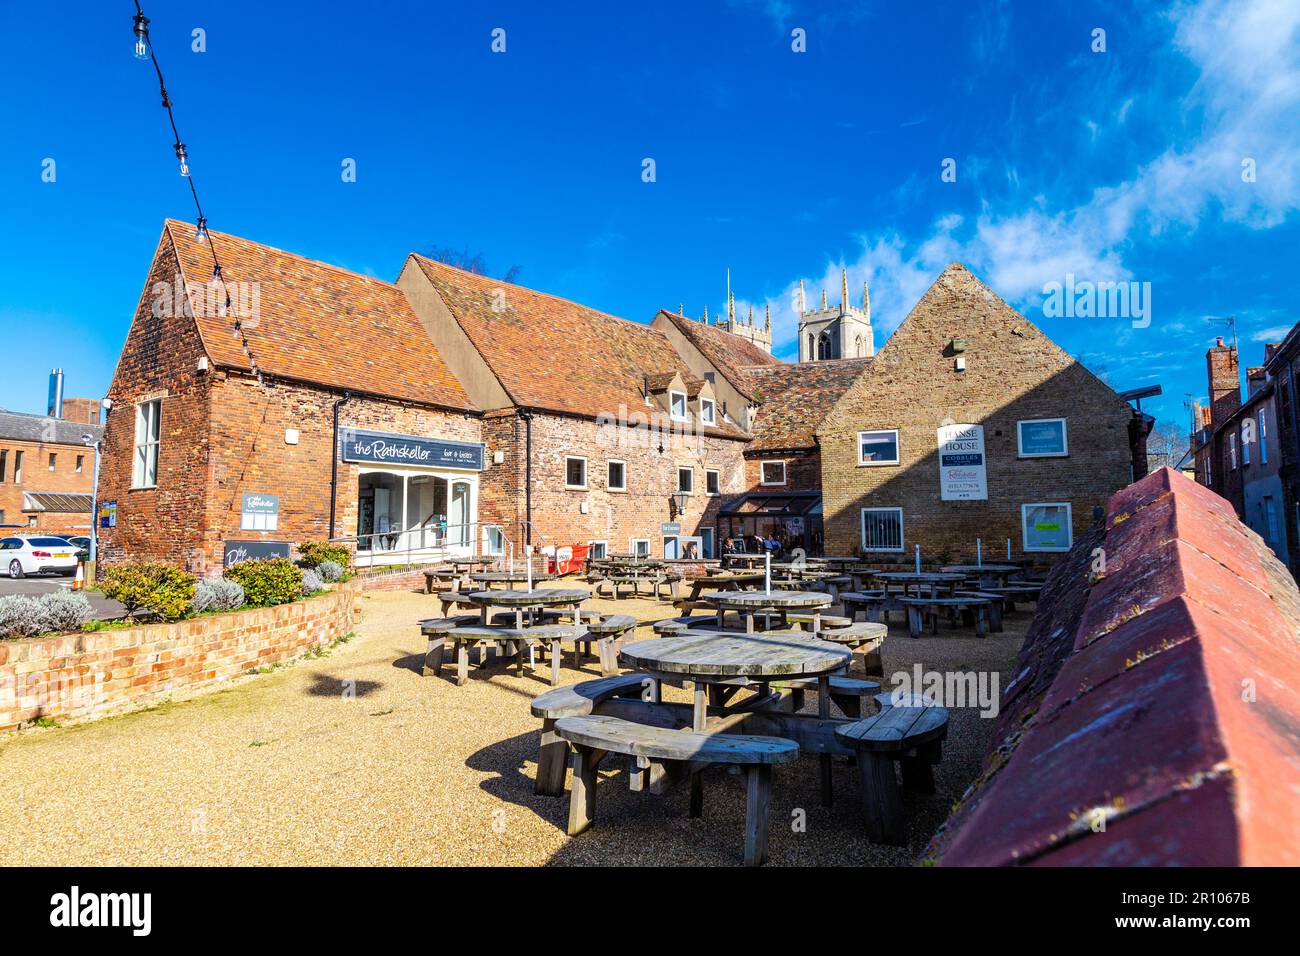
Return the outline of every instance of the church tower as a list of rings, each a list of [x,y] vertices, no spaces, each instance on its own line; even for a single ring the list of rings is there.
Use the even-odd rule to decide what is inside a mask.
[[[874,353],[874,338],[871,324],[868,287],[864,281],[861,309],[849,304],[847,270],[842,270],[841,299],[838,307],[827,305],[826,291],[822,290],[821,309],[808,310],[802,279],[799,288],[799,362],[848,358],[871,357]]]
[[[772,350],[772,333],[770,313],[770,304],[767,308],[764,325],[760,327],[756,326],[753,308],[750,305],[748,323],[736,317],[735,312],[734,295],[730,288],[730,275],[729,268],[727,274],[728,296],[727,294],[728,306],[727,318],[717,320],[716,328],[741,337],[770,354]],[[707,324],[707,309],[704,317]]]

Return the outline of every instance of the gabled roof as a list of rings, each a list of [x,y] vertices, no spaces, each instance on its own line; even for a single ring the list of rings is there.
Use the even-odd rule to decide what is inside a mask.
[[[744,371],[749,367],[785,364],[768,352],[742,337],[696,320],[662,309],[659,314],[663,316],[675,326],[727,380],[738,392],[750,399],[758,398],[749,390],[753,387]]]
[[[815,446],[815,432],[828,412],[871,362],[871,358],[849,359],[795,363],[779,363],[746,368],[740,370],[755,400],[761,404],[751,430],[755,438],[746,451],[769,451],[811,448]]]
[[[661,387],[679,373],[689,389],[695,378],[663,332],[562,298],[459,269],[415,254],[410,255],[516,406],[592,418],[605,414],[619,415],[620,405],[635,411],[643,407],[646,379]],[[703,433],[744,439],[745,434],[730,424],[702,428]]]
[[[257,295],[257,320],[242,319],[251,352],[261,372],[286,379],[449,408],[474,410],[473,404],[438,352],[404,295],[392,284],[228,234],[209,233],[238,313],[241,300],[251,305],[253,289]],[[221,315],[192,293],[190,303],[206,352],[215,365],[252,372],[252,366],[233,330],[233,318]],[[173,246],[185,281],[205,288],[213,276],[212,256],[206,243],[194,239],[195,227],[170,218],[164,224],[164,242]]]

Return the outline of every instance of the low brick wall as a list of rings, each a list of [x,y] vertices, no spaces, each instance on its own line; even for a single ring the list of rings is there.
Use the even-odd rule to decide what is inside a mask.
[[[358,571],[353,581],[365,592],[403,591],[423,590],[425,586],[425,570],[439,566],[432,564],[425,566],[370,571],[363,569]]]
[[[40,718],[74,721],[96,719],[145,707],[180,693],[190,694],[226,682],[258,668],[286,661],[351,632],[359,587],[351,581],[323,595],[286,605],[210,616],[169,624],[153,624],[123,629],[0,642],[0,732],[9,731]]]

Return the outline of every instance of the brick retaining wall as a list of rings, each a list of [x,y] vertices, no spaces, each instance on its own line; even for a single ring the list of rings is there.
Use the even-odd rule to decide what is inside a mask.
[[[80,721],[118,714],[155,704],[180,691],[188,693],[221,684],[257,668],[282,662],[348,634],[353,627],[358,586],[350,582],[320,596],[286,605],[209,616],[180,622],[20,640],[0,641],[0,732],[10,731],[39,718]]]

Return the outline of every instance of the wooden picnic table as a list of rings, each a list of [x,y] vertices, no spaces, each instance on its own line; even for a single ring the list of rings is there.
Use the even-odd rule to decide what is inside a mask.
[[[1010,576],[1021,572],[1021,568],[1015,565],[1001,564],[961,564],[942,566],[941,571],[948,573],[955,573],[977,577],[981,587],[1005,585]]]
[[[686,598],[678,603],[687,614],[691,613],[696,604],[704,603],[704,592],[708,589],[724,592],[756,588],[764,584],[765,576],[760,573],[734,573],[725,572],[702,578],[695,578],[690,581],[690,592]]]
[[[936,596],[941,589],[950,591],[965,580],[965,574],[939,572],[890,571],[886,572],[874,572],[872,576],[881,581],[902,586],[905,593],[911,593],[912,589],[916,589],[918,596],[924,587],[929,596]]]
[[[547,608],[577,608],[590,598],[590,593],[582,589],[555,589],[515,590],[486,590],[469,594],[468,599],[480,609],[480,621],[485,626],[489,624],[491,609],[498,607],[512,610],[515,615],[515,628],[524,627],[524,612]]]
[[[496,572],[481,572],[468,575],[469,580],[482,585],[489,589],[495,584],[511,585],[516,584],[527,584],[529,577],[526,571],[500,571]],[[554,573],[544,572],[535,572],[530,579],[535,583],[556,580],[558,576]]]
[[[719,626],[723,623],[724,612],[731,609],[739,612],[744,616],[746,633],[753,634],[755,614],[764,611],[779,611],[784,621],[785,612],[792,610],[810,610],[814,613],[813,631],[819,630],[819,611],[830,606],[833,600],[828,593],[793,590],[773,590],[769,591],[750,591],[720,592],[705,599],[705,602],[716,608]]]
[[[852,658],[851,649],[813,637],[791,633],[763,635],[711,632],[689,632],[676,637],[634,642],[623,647],[619,659],[636,670],[660,680],[688,681],[693,684],[692,728],[697,734],[709,730],[709,707],[721,708],[723,719],[738,713],[753,713],[768,706],[769,684],[774,680],[803,677],[818,678],[818,718],[783,713],[779,736],[795,738],[806,748],[818,731],[808,721],[833,734],[835,723],[830,721],[830,675],[846,671]],[[831,752],[815,747],[820,753],[822,805],[831,805]],[[727,703],[740,688],[757,686],[757,695],[730,709]],[[806,732],[795,736],[788,729],[802,726]],[[655,700],[661,699],[656,689]]]

